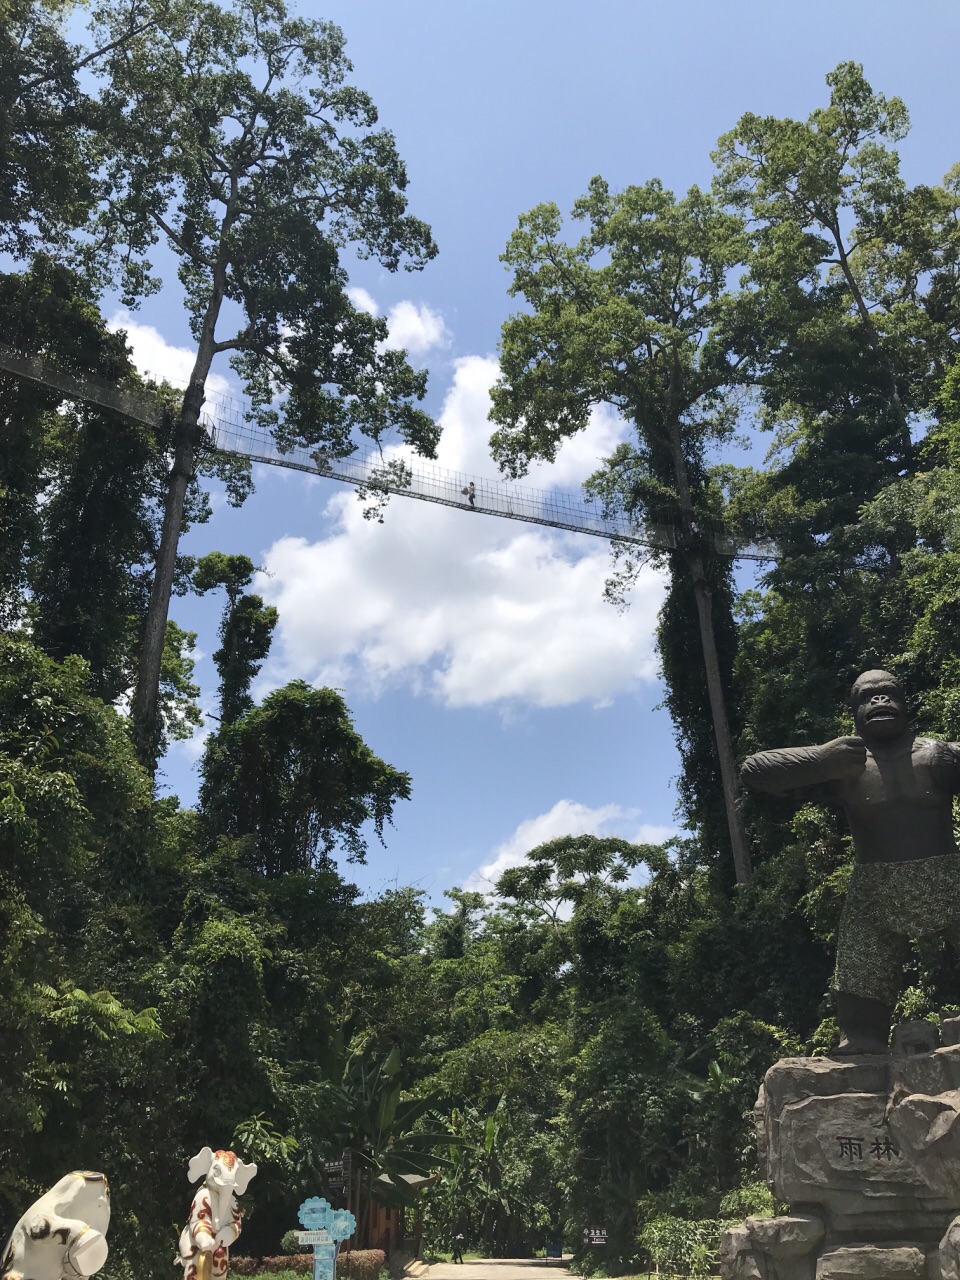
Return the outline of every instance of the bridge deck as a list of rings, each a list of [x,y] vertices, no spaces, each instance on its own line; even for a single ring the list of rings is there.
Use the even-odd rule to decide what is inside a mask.
[[[388,467],[386,457],[374,446],[359,449],[347,458],[337,459],[306,445],[282,452],[268,431],[247,420],[247,407],[240,400],[213,394],[208,396],[202,420],[215,450],[258,463],[312,473],[355,486],[448,506],[473,514],[488,515],[661,549],[674,549],[677,544],[676,529],[665,524],[636,525],[623,514],[605,514],[601,504],[567,491],[538,488],[447,469],[406,451],[388,450],[388,456],[403,467]],[[162,410],[159,400],[148,393],[122,388],[93,377],[73,375],[43,356],[26,356],[0,344],[0,369],[62,392],[64,396],[96,403],[148,425],[155,425]],[[777,549],[770,543],[743,543],[718,532],[708,534],[718,553],[736,558],[775,560]],[[474,483],[474,505],[470,504],[467,490]]]

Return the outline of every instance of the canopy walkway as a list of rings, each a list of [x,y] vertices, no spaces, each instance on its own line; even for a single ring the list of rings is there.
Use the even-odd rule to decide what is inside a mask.
[[[375,446],[359,449],[344,459],[306,445],[281,449],[268,431],[249,420],[248,406],[233,397],[208,393],[202,419],[212,450],[270,466],[279,466],[340,481],[373,493],[386,493],[452,507],[471,514],[495,516],[631,544],[671,550],[679,546],[680,531],[669,524],[636,525],[625,514],[605,512],[600,503],[574,493],[555,489],[540,489],[503,480],[493,480],[444,468],[406,450],[383,453]],[[153,394],[117,386],[97,378],[70,374],[44,356],[28,356],[0,344],[0,370],[62,392],[65,397],[95,403],[150,426],[156,425],[164,409]],[[709,542],[719,554],[739,559],[776,560],[777,548],[770,542],[742,542],[715,529],[693,530],[696,539]]]

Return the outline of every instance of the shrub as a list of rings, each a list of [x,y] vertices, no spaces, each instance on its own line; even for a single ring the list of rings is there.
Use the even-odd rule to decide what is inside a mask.
[[[773,1195],[765,1183],[755,1182],[744,1185],[729,1192],[720,1200],[720,1216],[735,1223],[749,1216],[768,1217],[777,1214],[777,1208]]]
[[[668,1215],[663,1215],[647,1221],[641,1229],[638,1241],[658,1271],[689,1276],[707,1276],[714,1269],[721,1234],[727,1223],[714,1219],[688,1220]]]
[[[278,1262],[280,1259],[274,1258],[272,1259],[261,1259],[257,1274],[259,1276],[267,1274],[279,1280],[301,1280],[302,1273],[294,1270],[290,1267],[269,1270],[263,1266],[263,1262]]]
[[[237,1276],[250,1277],[265,1275],[277,1276],[277,1280],[296,1280],[313,1272],[313,1253],[294,1253],[260,1258],[238,1255],[230,1255],[230,1272]],[[352,1280],[377,1280],[386,1262],[385,1254],[381,1249],[344,1251],[337,1256],[336,1269],[337,1277],[342,1279],[348,1277]]]
[[[289,1277],[298,1277],[311,1274],[313,1270],[313,1254],[299,1254],[259,1258],[246,1256],[231,1256],[229,1265],[231,1275],[247,1277],[258,1276],[266,1274]]]
[[[284,1254],[298,1254],[302,1251],[298,1238],[299,1233],[296,1229],[285,1232],[281,1240],[281,1249]]]
[[[338,1261],[338,1272],[344,1276],[348,1276],[353,1280],[377,1280],[381,1269],[385,1266],[386,1256],[383,1250],[377,1249],[353,1250],[340,1254]]]

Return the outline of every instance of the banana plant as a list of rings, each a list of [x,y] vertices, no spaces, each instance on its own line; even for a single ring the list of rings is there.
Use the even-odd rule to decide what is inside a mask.
[[[360,1240],[367,1234],[370,1198],[401,1207],[412,1202],[423,1179],[429,1179],[440,1170],[453,1168],[451,1160],[437,1150],[450,1146],[450,1132],[423,1122],[437,1104],[435,1096],[405,1098],[401,1078],[402,1060],[399,1050],[394,1046],[383,1060],[373,1060],[363,1052],[351,1055],[345,1063],[342,1086],[346,1103],[347,1149],[351,1152],[353,1168]]]

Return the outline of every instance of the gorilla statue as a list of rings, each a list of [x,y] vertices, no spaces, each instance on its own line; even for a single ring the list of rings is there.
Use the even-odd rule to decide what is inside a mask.
[[[960,950],[960,854],[953,834],[952,797],[960,791],[960,745],[916,736],[910,727],[904,694],[896,678],[886,671],[871,670],[857,677],[850,694],[857,736],[838,738],[821,746],[765,751],[747,758],[741,774],[746,785],[760,791],[828,802],[843,810],[852,835],[856,857],[839,931],[834,984],[841,1039],[836,1056],[887,1053],[892,1010],[900,992],[904,962],[910,939],[941,932]]]

